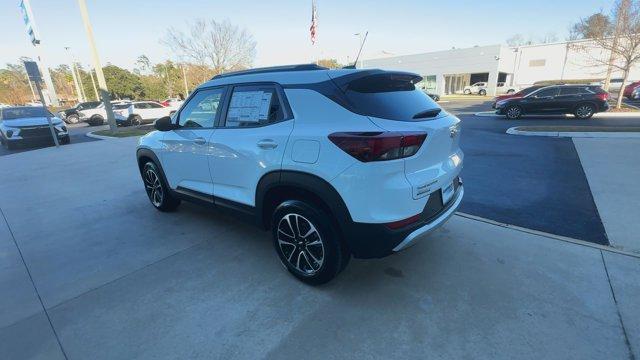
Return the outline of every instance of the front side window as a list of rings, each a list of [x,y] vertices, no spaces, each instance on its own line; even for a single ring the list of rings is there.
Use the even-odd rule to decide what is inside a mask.
[[[150,108],[162,108],[163,106],[159,104],[150,102],[151,103],[147,103],[147,107]]]
[[[226,118],[225,127],[246,127],[259,126],[277,122],[285,119],[284,110],[276,89],[274,85],[252,85],[248,86],[237,86],[233,89]]]
[[[179,114],[179,125],[188,128],[210,128],[214,127],[215,121],[219,111],[224,93],[224,89],[220,88],[218,89],[207,89],[199,91],[192,97]]]

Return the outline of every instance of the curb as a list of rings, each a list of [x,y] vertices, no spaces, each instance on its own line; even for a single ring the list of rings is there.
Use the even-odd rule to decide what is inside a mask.
[[[618,113],[614,112],[601,112],[593,115],[592,118],[640,118],[640,112],[622,112]],[[504,118],[504,116],[495,114],[495,112],[491,111],[476,112],[474,115],[480,117],[489,117]],[[544,118],[548,117],[553,118],[563,118],[572,119],[575,117],[571,115],[543,115],[537,114],[532,116]],[[526,114],[525,117],[526,120]]]
[[[99,135],[94,134],[94,132],[93,131],[85,134],[86,137],[103,140],[107,140],[116,139],[115,137]]]
[[[640,132],[577,132],[537,131],[525,131],[517,130],[516,127],[512,127],[508,129],[507,128],[506,133],[511,135],[532,136],[560,137],[577,138],[640,138]]]
[[[455,215],[472,220],[478,221],[497,226],[507,228],[518,231],[546,238],[570,243],[600,250],[636,258],[640,258],[640,253],[617,249],[615,247],[593,243],[586,241],[554,234],[544,232],[536,230],[499,222],[489,219],[461,212],[456,212]]]

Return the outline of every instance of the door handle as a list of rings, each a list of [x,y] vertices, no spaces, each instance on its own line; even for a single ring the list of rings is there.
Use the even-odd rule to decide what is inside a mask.
[[[193,141],[195,144],[202,145],[206,144],[206,140],[204,138],[200,137],[196,138]]]
[[[258,141],[257,146],[263,149],[269,150],[270,149],[275,149],[278,145],[276,142],[271,139],[265,139]]]

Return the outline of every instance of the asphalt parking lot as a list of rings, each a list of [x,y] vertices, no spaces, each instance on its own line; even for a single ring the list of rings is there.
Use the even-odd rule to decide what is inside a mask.
[[[71,143],[79,143],[95,141],[98,139],[91,138],[86,136],[86,133],[107,128],[107,126],[91,127],[84,123],[77,124],[67,124],[67,128],[69,129]],[[49,143],[39,144],[35,146],[23,146],[17,149],[9,151],[4,146],[0,146],[0,157],[3,156],[18,153],[35,150],[51,146],[53,146],[53,142]]]
[[[504,134],[509,127],[521,125],[577,125],[640,126],[640,118],[600,118],[587,120],[553,117],[528,117],[515,121],[508,121],[501,117],[479,117],[472,115],[478,112],[490,110],[490,100],[474,99],[466,100],[442,101],[441,106],[460,117],[463,125],[461,145],[466,157],[464,173],[466,192],[460,211],[504,223],[605,245],[609,243],[573,142],[567,138],[524,137]],[[87,132],[107,128],[103,127],[89,127],[85,124],[69,125],[72,143],[97,140],[84,136]],[[1,148],[0,156],[9,152]]]
[[[223,215],[186,203],[175,213],[159,213],[148,204],[133,156],[136,140],[129,138],[43,149],[5,157],[2,164],[16,171],[0,172],[0,265],[0,292],[11,296],[0,296],[0,359],[81,359],[180,358],[292,359],[391,358],[497,358],[628,359],[640,355],[639,258],[605,250],[582,246],[457,216],[430,237],[404,252],[381,260],[353,261],[340,277],[323,287],[308,287],[290,277],[277,261],[267,233]]]

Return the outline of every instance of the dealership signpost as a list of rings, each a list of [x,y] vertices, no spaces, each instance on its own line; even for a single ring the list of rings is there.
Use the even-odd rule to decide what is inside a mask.
[[[24,61],[24,64],[29,80],[34,82],[36,86],[48,123],[55,145],[59,148],[59,143],[57,137],[49,112],[47,108],[41,86],[42,78],[41,74],[38,67],[37,63],[33,61]]]
[[[35,24],[34,19],[29,0],[20,0],[19,7],[29,36],[32,44],[37,51],[40,52],[40,47],[41,40]],[[38,60],[44,74],[44,81],[47,87],[49,97],[53,106],[59,106],[59,103],[48,68],[41,55],[38,53]]]

